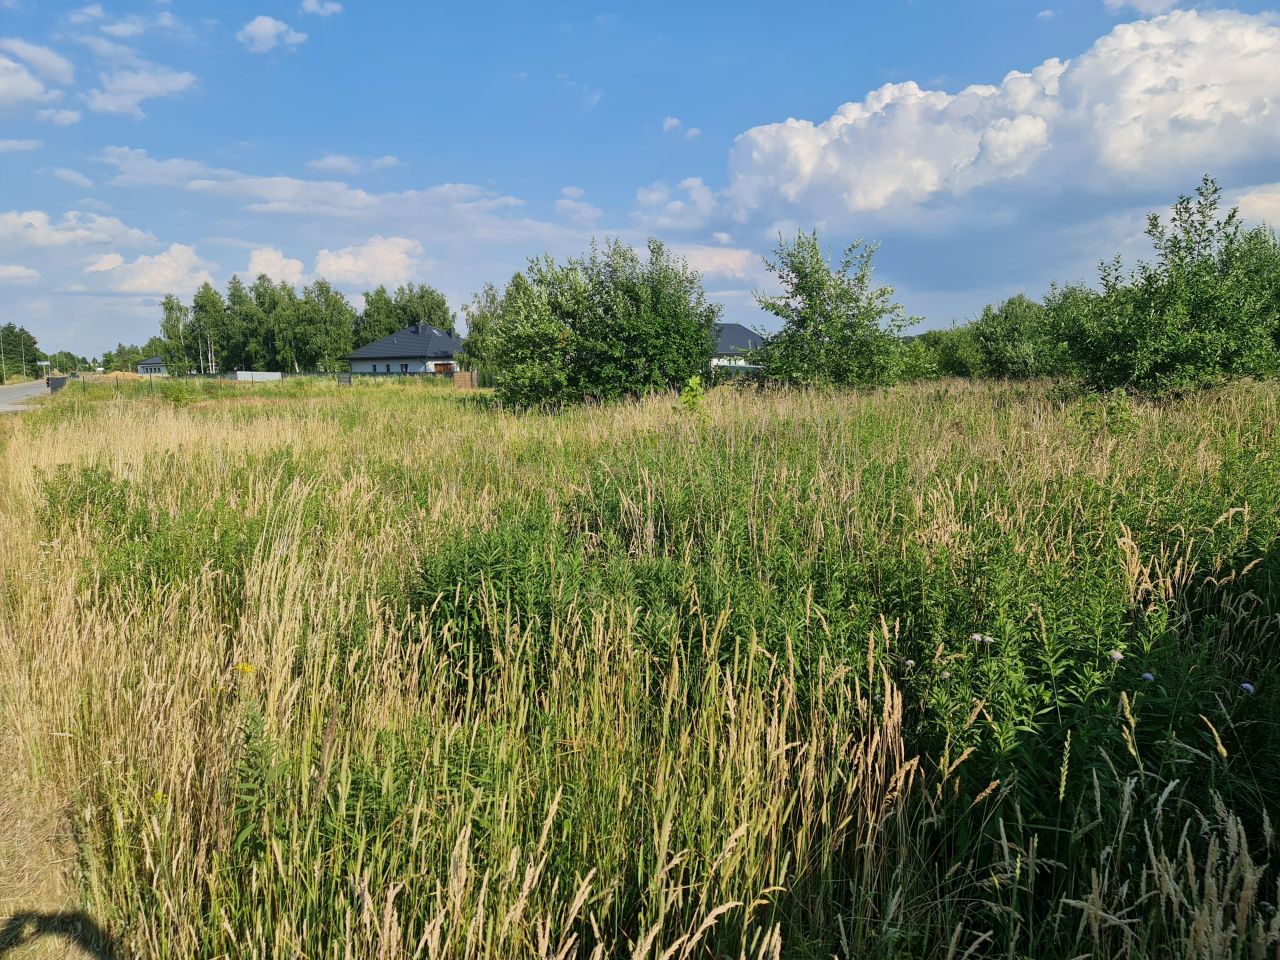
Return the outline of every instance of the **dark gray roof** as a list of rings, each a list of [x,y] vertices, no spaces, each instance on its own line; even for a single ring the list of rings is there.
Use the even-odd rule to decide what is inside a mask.
[[[355,349],[347,359],[406,359],[453,358],[462,348],[461,340],[441,330],[426,326],[410,326],[389,336]]]
[[[717,325],[717,343],[714,355],[723,356],[743,353],[747,351],[760,348],[763,344],[761,336],[753,332],[741,324],[731,323]]]
[[[154,365],[161,366],[164,362],[162,357],[157,355],[139,362],[138,366],[149,366]]]

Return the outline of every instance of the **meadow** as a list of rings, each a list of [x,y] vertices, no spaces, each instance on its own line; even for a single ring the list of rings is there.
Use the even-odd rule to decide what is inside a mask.
[[[1162,403],[1068,394],[1054,387],[953,381],[857,391],[715,389],[684,405],[672,395],[550,414],[505,412],[479,393],[393,380],[345,387],[299,380],[251,388],[185,383],[86,386],[0,424],[0,720],[15,757],[10,809],[38,796],[62,817],[71,897],[132,957],[394,958],[1275,957],[1280,949],[1280,882],[1273,818],[1280,805],[1280,445],[1280,386],[1247,382]]]

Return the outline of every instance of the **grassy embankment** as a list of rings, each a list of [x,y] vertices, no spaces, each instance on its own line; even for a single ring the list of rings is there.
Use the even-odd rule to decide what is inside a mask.
[[[75,829],[83,904],[139,957],[782,956],[1271,957],[1280,938],[1272,813],[1280,808],[1280,524],[1279,389],[1250,385],[1163,406],[1056,400],[1043,389],[934,384],[859,396],[712,392],[699,416],[666,399],[552,416],[509,414],[433,385],[385,382],[338,389],[328,384],[88,386],[6,425],[0,483],[0,720],[21,741],[30,777],[63,798]]]

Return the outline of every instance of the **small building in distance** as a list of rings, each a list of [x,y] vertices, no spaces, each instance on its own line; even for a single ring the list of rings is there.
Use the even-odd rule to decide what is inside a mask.
[[[755,369],[756,365],[750,363],[746,356],[748,351],[759,349],[763,344],[762,337],[739,323],[717,324],[716,334],[717,342],[710,362],[712,367],[730,367],[746,369]]]
[[[456,358],[463,348],[460,339],[436,328],[423,325],[413,325],[381,339],[357,348],[347,358],[352,373],[392,375],[427,374],[452,374],[460,368]]]
[[[167,370],[161,356],[153,356],[140,362],[137,367],[137,374],[145,376],[149,375],[162,376],[167,376]]]

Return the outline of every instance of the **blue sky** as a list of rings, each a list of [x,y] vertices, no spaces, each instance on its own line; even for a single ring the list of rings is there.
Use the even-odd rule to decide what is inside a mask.
[[[750,292],[770,286],[761,262],[780,232],[816,227],[832,250],[859,236],[880,241],[879,273],[926,326],[944,326],[1021,289],[1039,295],[1051,280],[1089,279],[1099,258],[1141,252],[1143,216],[1213,172],[1250,219],[1280,222],[1280,17],[1264,3],[1177,4],[1161,0],[889,0],[876,4],[678,4],[440,5],[319,0],[49,2],[0,0],[0,320],[26,324],[46,348],[97,354],[119,341],[140,342],[155,332],[163,293],[188,296],[200,282],[262,272],[300,284],[323,275],[356,299],[370,286],[416,280],[437,285],[457,308],[486,281],[503,282],[532,255],[582,253],[593,237],[662,238],[693,262],[732,320],[768,327]]]

